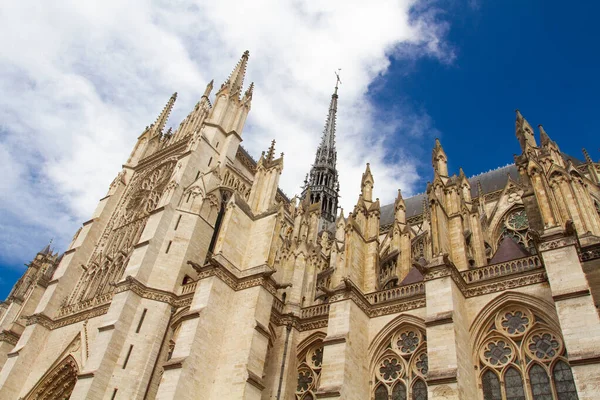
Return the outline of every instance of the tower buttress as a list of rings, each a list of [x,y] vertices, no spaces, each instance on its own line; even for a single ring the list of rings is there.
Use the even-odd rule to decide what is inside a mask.
[[[302,197],[305,197],[310,191],[310,203],[321,203],[321,220],[327,224],[334,223],[336,218],[338,204],[339,190],[338,173],[336,167],[337,152],[335,145],[336,115],[337,111],[338,89],[339,80],[337,81],[330,103],[329,110],[321,142],[317,150],[314,163],[310,171],[309,176],[302,191]]]

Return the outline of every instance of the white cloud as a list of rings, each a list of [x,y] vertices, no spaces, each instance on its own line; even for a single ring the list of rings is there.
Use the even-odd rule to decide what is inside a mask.
[[[253,104],[244,134],[244,146],[256,157],[275,137],[278,151],[285,152],[285,167],[280,186],[291,196],[297,192],[309,168],[321,135],[335,78],[332,71],[342,67],[337,136],[342,206],[350,209],[356,200],[364,164],[369,161],[376,180],[376,193],[384,202],[393,200],[398,186],[410,193],[417,178],[416,161],[400,145],[404,142],[396,136],[403,131],[408,141],[432,129],[426,113],[415,113],[409,108],[374,109],[366,96],[369,84],[386,72],[391,56],[407,58],[430,56],[447,63],[454,56],[443,39],[447,29],[429,3],[418,4],[414,1],[279,1],[275,0],[235,1],[119,1],[86,2],[73,0],[46,2],[25,0],[5,3],[0,11],[0,161],[3,177],[0,181],[0,253],[5,261],[26,260],[52,236],[59,245],[65,245],[80,223],[88,218],[145,126],[152,123],[173,91],[180,92],[170,125],[176,126],[191,109],[212,77],[217,85],[225,79],[245,49],[251,50],[247,80],[256,82]]]

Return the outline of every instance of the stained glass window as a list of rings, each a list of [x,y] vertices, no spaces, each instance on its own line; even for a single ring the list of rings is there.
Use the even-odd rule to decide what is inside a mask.
[[[561,360],[556,363],[554,367],[553,374],[554,382],[556,390],[558,396],[558,400],[578,400],[578,396],[570,367],[564,362]]]
[[[510,367],[507,371],[504,378],[505,384],[506,400],[525,400],[525,395],[524,391],[523,382],[520,372],[514,367]]]
[[[495,373],[489,370],[483,374],[482,384],[483,388],[484,400],[502,400],[502,398],[499,379]]]
[[[483,337],[478,347],[480,362],[487,367],[480,377],[484,400],[527,400],[551,400],[555,399],[562,400],[577,400],[578,397],[571,370],[565,358],[565,349],[562,339],[540,315],[535,313],[525,305],[511,305],[499,310],[486,327],[491,327],[486,331],[487,337]]]
[[[523,248],[532,254],[535,253],[535,247],[531,236],[529,232],[529,225],[527,215],[524,209],[518,209],[513,211],[506,217],[497,242],[498,247],[505,237],[509,237]]]
[[[401,382],[398,382],[394,387],[392,393],[392,400],[405,400],[407,399],[406,388]]]
[[[427,400],[428,393],[427,392],[427,387],[424,381],[418,379],[413,386],[412,391],[412,400]]]
[[[388,400],[388,392],[386,387],[382,384],[380,385],[379,385],[375,391],[375,400]]]
[[[536,364],[529,370],[529,375],[532,393],[535,400],[552,400],[552,392],[550,382],[545,370],[538,364]]]
[[[415,326],[407,324],[394,331],[381,345],[382,352],[375,360],[373,383],[374,387],[372,394],[374,400],[427,400],[427,387],[424,379],[428,372],[428,365],[425,332]]]

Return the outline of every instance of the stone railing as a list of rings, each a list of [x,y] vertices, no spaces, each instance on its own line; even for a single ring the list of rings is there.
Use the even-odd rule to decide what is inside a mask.
[[[279,313],[283,313],[284,305],[284,304],[279,298],[275,297],[273,299],[273,308],[275,308]]]
[[[87,300],[79,302],[75,304],[69,305],[61,308],[58,315],[59,317],[67,315],[92,308],[101,305],[106,304],[110,302],[113,296],[112,291],[107,293],[103,294]]]
[[[425,293],[425,287],[423,282],[419,282],[417,283],[401,286],[386,290],[370,293],[365,295],[365,298],[372,304],[376,304],[395,300],[407,297],[423,294]]]
[[[461,272],[461,274],[466,283],[471,283],[491,279],[516,273],[527,271],[543,267],[538,255],[537,255],[527,257],[481,267],[471,270]]]
[[[301,318],[310,318],[328,315],[330,307],[330,303],[325,303],[327,304],[322,304],[304,308],[301,311]]]
[[[195,291],[197,284],[198,281],[193,281],[195,282],[192,282],[182,285],[181,290],[181,295],[183,295],[195,292]]]
[[[582,249],[581,253],[580,254],[580,260],[583,262],[593,260],[600,258],[600,246],[595,246],[592,248]]]

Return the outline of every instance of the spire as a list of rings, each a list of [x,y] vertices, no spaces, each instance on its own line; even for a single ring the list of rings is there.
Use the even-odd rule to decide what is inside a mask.
[[[533,147],[537,147],[537,143],[536,143],[532,128],[525,118],[522,115],[518,109],[515,110],[516,114],[516,121],[515,132],[519,142],[522,150],[525,151],[526,145],[528,144]]]
[[[154,125],[155,132],[161,134],[167,122],[169,116],[173,108],[175,102],[177,98],[177,92],[175,92],[170,98],[157,119]]]
[[[447,157],[439,139],[436,137],[434,149],[432,151],[432,164],[435,172],[442,176],[448,176]]]
[[[367,162],[365,171],[362,176],[361,183],[361,193],[365,201],[372,202],[372,192],[374,185],[374,179],[370,169],[370,164]]]
[[[337,93],[338,89],[338,80],[331,98],[328,115],[326,121],[320,145],[317,152],[315,163],[329,163],[333,162],[335,164],[336,159],[331,157],[336,157],[335,141],[336,119],[338,95]]]
[[[590,156],[586,149],[584,147],[582,150],[586,163],[591,164],[593,163],[593,161]]]
[[[541,124],[539,124],[538,127],[540,131],[540,141],[542,146],[546,146],[552,143],[552,140],[551,140]]]
[[[208,99],[213,88],[214,82],[214,80],[211,80],[207,86],[202,97],[206,98]]]
[[[308,193],[313,193],[312,202],[321,202],[322,209],[321,218],[330,223],[334,223],[337,213],[339,190],[338,174],[336,167],[337,152],[335,146],[335,137],[338,91],[340,80],[336,72],[336,86],[332,95],[324,130],[321,141],[316,153],[315,160],[310,172],[309,177],[304,186],[302,195],[305,199]]]
[[[275,145],[276,141],[273,139],[266,155],[266,160],[269,164],[270,163],[273,161],[274,157]]]
[[[249,52],[247,49],[243,54],[240,60],[237,64],[227,80],[222,84],[221,90],[228,87],[230,95],[238,94],[241,93],[242,88],[249,56]]]
[[[252,82],[246,91],[244,95],[244,98],[247,102],[247,100],[251,100],[252,98],[254,86],[254,82]]]
[[[39,252],[39,254],[46,255],[51,254],[52,252],[51,247],[53,240],[52,238],[47,245]]]

